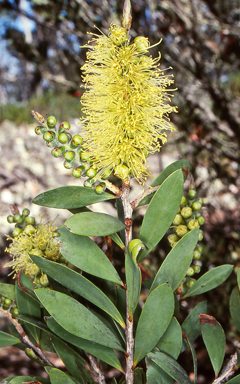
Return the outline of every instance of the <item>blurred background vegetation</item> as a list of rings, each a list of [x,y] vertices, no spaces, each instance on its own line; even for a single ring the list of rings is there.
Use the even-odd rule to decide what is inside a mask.
[[[176,133],[170,137],[169,145],[162,152],[174,153],[176,158],[189,158],[193,167],[192,171],[199,196],[205,197],[205,217],[203,265],[202,271],[226,263],[233,263],[237,268],[240,264],[240,179],[239,175],[240,159],[240,0],[132,0],[133,18],[131,32],[132,40],[138,35],[148,36],[152,46],[162,38],[162,43],[150,51],[155,58],[161,50],[161,68],[173,67],[176,89],[173,101],[180,112],[171,118],[177,129]],[[107,34],[110,22],[121,24],[123,0],[1,0],[0,5],[1,60],[0,65],[0,126],[9,133],[15,126],[14,137],[19,136],[17,128],[33,122],[29,110],[35,109],[44,115],[55,114],[59,120],[77,119],[81,113],[79,99],[82,93],[80,68],[83,64],[86,56],[86,49],[81,48],[90,38],[87,32],[98,33],[96,27]],[[208,298],[211,303],[211,314],[217,318],[227,332],[229,343],[229,355],[233,350],[232,345],[238,342],[240,336],[236,332],[229,317],[228,302],[230,292],[237,282],[234,274],[229,281]],[[200,341],[197,350],[200,361],[199,383],[208,383],[213,374],[206,356],[201,355],[202,348]],[[0,172],[0,192],[14,184],[3,168]],[[25,178],[15,171],[14,166],[9,168],[12,175],[26,183]],[[163,251],[155,250],[155,263],[159,263],[159,254],[163,259],[165,246],[163,242]],[[33,169],[29,174],[29,178],[38,177]],[[196,304],[189,302],[186,311]],[[45,187],[51,186],[51,182],[46,182]],[[60,179],[57,185],[64,185]],[[161,164],[161,153],[158,162]]]

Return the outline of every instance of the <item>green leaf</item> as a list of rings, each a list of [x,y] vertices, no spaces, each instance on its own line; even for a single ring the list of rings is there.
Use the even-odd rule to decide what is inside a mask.
[[[110,299],[95,285],[83,276],[67,267],[55,262],[50,261],[41,257],[32,255],[31,257],[34,263],[38,265],[40,269],[44,271],[48,275],[59,283],[83,297],[100,308],[107,313],[119,323],[122,327],[126,327],[123,319],[119,312]]]
[[[171,377],[164,371],[155,363],[150,359],[149,359],[147,355],[145,359],[146,360],[147,370],[147,383],[150,384],[173,384],[174,381],[172,377]]]
[[[193,361],[194,375],[194,384],[196,383],[197,375],[197,360],[196,353],[192,345],[188,339],[186,335],[185,334],[185,338],[184,338],[189,347],[191,351]]]
[[[207,311],[207,303],[206,301],[202,301],[197,305],[193,308],[185,320],[182,325],[182,330],[187,336],[189,341],[192,343],[196,340],[199,335],[201,331],[199,316],[200,313],[206,313]],[[188,346],[187,341],[183,340],[183,344],[182,353]]]
[[[73,233],[84,236],[104,236],[112,234],[120,231],[125,228],[124,224],[116,218],[109,215],[103,213],[91,212],[81,212],[83,213],[78,213],[70,217],[65,223],[66,227]]]
[[[140,317],[138,323],[136,333],[135,343],[134,362],[134,366],[149,352],[154,348],[161,337],[166,330],[171,320],[173,314],[174,308],[174,296],[172,290],[169,285],[165,284],[157,287],[148,297],[144,306]]]
[[[230,380],[225,383],[226,384],[239,384],[240,382],[240,375],[237,375],[237,376]]]
[[[101,249],[89,238],[85,236],[81,236],[73,234],[63,227],[62,227],[57,230],[60,235],[58,238],[61,243],[61,252],[66,259],[71,263],[80,269],[92,275],[108,280],[112,281],[118,284],[123,285],[119,276],[116,270],[110,261]]]
[[[132,316],[135,310],[139,300],[141,289],[141,272],[139,267],[133,258],[128,249],[127,250],[125,257],[126,282],[127,286],[128,298],[128,303],[129,315]]]
[[[139,237],[146,246],[147,249],[142,251],[139,256],[138,261],[142,260],[146,256],[150,253],[153,248],[157,245],[169,228],[179,208],[183,190],[183,174],[181,170],[177,170],[168,177],[162,184],[152,199],[144,217]]]
[[[40,303],[35,299],[31,296],[23,291],[17,283],[16,284],[16,299],[18,308],[21,315],[31,317],[37,320],[37,319],[41,319],[41,310]],[[31,335],[34,338],[35,342],[39,343],[40,334],[40,330],[34,326],[29,324],[25,326],[27,330]],[[34,289],[33,285],[29,279],[22,273],[21,272],[20,279],[20,283],[22,287],[25,287],[30,290]]]
[[[238,287],[235,287],[232,291],[231,296],[230,294],[229,307],[231,316],[234,324],[238,330],[239,332],[240,330],[240,298],[239,291]]]
[[[76,336],[68,332],[63,328],[52,318],[47,318],[47,324],[52,332],[53,332],[58,336],[75,346],[98,358],[108,364],[114,367],[120,371],[123,371],[120,363],[116,355],[113,350],[109,348],[94,342]]]
[[[12,284],[0,283],[0,295],[2,295],[2,296],[12,300],[16,300],[15,287],[16,286]]]
[[[198,295],[213,289],[220,285],[221,284],[228,278],[232,271],[234,267],[235,266],[231,265],[226,264],[212,269],[210,270],[198,279],[185,295],[184,298],[189,297],[196,295]]]
[[[64,186],[44,192],[36,196],[32,201],[35,204],[47,207],[55,208],[72,209],[84,207],[88,205],[94,204],[98,202],[114,199],[117,197],[107,193],[96,194],[95,190],[79,186]]]
[[[74,381],[65,373],[59,370],[59,369],[54,368],[52,369],[51,370],[49,374],[51,383],[52,384],[75,384],[75,381]]]
[[[237,273],[237,277],[238,287],[240,291],[240,271],[238,267]]]
[[[69,372],[74,377],[82,384],[89,383],[93,384],[95,383],[91,377],[89,373],[85,367],[86,363],[84,359],[75,351],[64,342],[58,338],[52,335],[52,342],[56,352],[62,361]]]
[[[26,382],[26,383],[30,382],[32,383],[36,382],[39,383],[39,382],[43,384],[50,384],[50,381],[48,379],[40,377],[21,376],[15,376],[10,382],[9,380],[9,384],[22,384]]]
[[[125,219],[123,206],[122,201],[120,199],[116,199],[116,204],[118,219],[122,222],[124,222]],[[124,229],[120,231],[120,235],[123,242],[124,244],[125,242],[125,231]]]
[[[192,384],[187,374],[179,364],[178,362],[171,357],[161,352],[156,351],[156,352],[147,354],[148,358],[152,360],[170,376],[180,384]]]
[[[193,254],[194,249],[198,241],[199,231],[199,227],[187,233],[183,238],[181,238],[175,246],[169,253],[163,262],[158,271],[153,282],[151,287],[150,292],[159,285],[168,282],[174,292],[180,284],[185,276],[189,266],[192,260]]]
[[[182,332],[181,327],[176,318],[174,317],[173,317],[170,322],[166,330],[163,335],[158,342],[156,346],[161,352],[165,352],[166,353],[175,359],[177,359],[181,351],[182,345]]]
[[[201,329],[203,340],[209,355],[215,374],[216,378],[221,369],[225,354],[226,342],[225,335],[223,330],[221,326],[214,317],[207,315],[202,315],[200,318]]]
[[[74,299],[62,293],[46,289],[36,289],[35,291],[36,295],[47,310],[56,321],[65,329],[69,332],[75,335],[111,348],[119,350],[123,350],[123,349],[118,340],[112,332],[95,316],[83,305],[78,302]]]
[[[151,187],[154,187],[162,184],[167,177],[177,170],[182,169],[186,172],[190,172],[189,171],[191,167],[189,160],[185,159],[181,159],[171,164],[162,171],[159,176],[155,179],[151,185]],[[149,195],[142,199],[138,205],[139,206],[146,205],[144,204],[149,204],[152,198],[156,192],[153,192],[153,193]]]
[[[113,233],[115,234],[110,234],[109,236],[123,251],[125,247],[125,246],[121,239],[117,233]]]
[[[10,346],[16,344],[20,343],[20,339],[17,338],[9,334],[2,331],[0,331],[0,347]]]

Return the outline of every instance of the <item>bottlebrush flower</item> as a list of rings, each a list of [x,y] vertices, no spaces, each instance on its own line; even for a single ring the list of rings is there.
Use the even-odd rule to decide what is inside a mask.
[[[27,233],[23,231],[17,236],[13,238],[7,238],[13,241],[5,251],[11,254],[12,260],[4,265],[4,267],[11,267],[15,273],[14,278],[18,272],[22,271],[28,276],[32,278],[40,272],[39,267],[33,263],[29,255],[33,255],[40,256],[47,258],[51,260],[57,261],[61,256],[59,248],[60,246],[57,241],[55,237],[55,232],[56,228],[50,223],[46,224],[39,224],[33,233]]]
[[[148,55],[148,51],[151,47],[147,38],[139,36],[130,44],[126,29],[111,23],[109,35],[95,35],[86,47],[89,48],[86,61],[82,68],[84,81],[86,90],[81,99],[82,110],[86,117],[82,119],[83,130],[87,131],[85,137],[93,166],[101,176],[120,165],[128,167],[130,175],[135,177],[140,183],[144,182],[149,174],[146,169],[146,160],[148,155],[160,150],[161,144],[166,143],[167,139],[165,131],[174,129],[169,120],[169,113],[176,112],[176,108],[169,105],[172,96],[168,92],[167,87],[174,82],[172,77],[165,74],[159,67],[160,56],[154,59]]]

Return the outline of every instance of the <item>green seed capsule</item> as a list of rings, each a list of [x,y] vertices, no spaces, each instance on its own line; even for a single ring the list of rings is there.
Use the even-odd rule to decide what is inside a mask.
[[[189,197],[192,199],[196,197],[197,193],[197,191],[193,189],[190,189],[188,193]]]
[[[60,157],[65,151],[65,147],[63,146],[55,148],[51,151],[52,156],[54,156],[56,158]]]
[[[102,183],[100,184],[95,188],[95,192],[98,194],[102,194],[104,192],[105,188],[105,183]]]
[[[199,216],[197,220],[198,220],[199,225],[203,225],[205,222],[205,220],[203,216]]]
[[[192,211],[191,207],[187,207],[189,206],[182,208],[181,213],[182,217],[185,219],[190,218],[192,215]]]
[[[30,212],[30,210],[26,208],[24,208],[22,212],[22,215],[26,217],[29,216]]]
[[[195,273],[194,268],[193,267],[189,267],[186,275],[190,277],[194,275]]]
[[[43,138],[46,142],[50,142],[54,139],[54,135],[55,136],[53,132],[49,131],[48,131],[43,134]]]
[[[80,166],[75,168],[72,170],[72,175],[77,178],[81,177],[85,170],[85,167],[84,166]]]
[[[25,223],[28,224],[34,225],[35,223],[35,218],[31,216],[29,216],[25,218]]]
[[[55,116],[49,116],[47,119],[47,124],[49,128],[51,128],[55,127],[57,121],[56,120]]]
[[[82,144],[83,140],[83,139],[80,135],[77,135],[73,136],[72,140],[72,144],[76,146],[78,146]]]
[[[194,265],[193,268],[195,273],[199,273],[201,271],[201,267],[198,265]]]
[[[20,315],[19,311],[17,307],[16,307],[12,309],[12,314],[14,318],[16,318]]]
[[[96,176],[97,171],[95,169],[91,168],[89,168],[86,172],[86,176],[90,178],[92,178]]]
[[[6,307],[10,307],[11,303],[12,305],[12,300],[7,298],[5,298],[4,303],[4,304]]]
[[[61,129],[68,130],[70,129],[70,124],[67,122],[62,122],[60,126]]]
[[[178,225],[180,226],[176,227],[175,232],[176,230],[176,234],[180,237],[183,237],[188,231],[187,226],[185,225]]]
[[[202,204],[197,200],[193,202],[192,205],[193,210],[196,211],[200,210],[202,208]]]
[[[187,282],[187,287],[190,288],[195,284],[195,280],[191,280]]]
[[[37,126],[35,129],[35,133],[38,135],[41,135],[42,133],[41,129],[42,127],[41,126]]]
[[[182,224],[183,220],[183,216],[182,218],[181,214],[177,214],[174,219],[172,223],[174,224],[172,225],[178,225]]]
[[[72,151],[66,151],[64,154],[64,156],[65,160],[69,162],[73,161],[75,157],[75,153]]]
[[[15,237],[17,237],[22,231],[22,229],[17,227],[12,231],[12,236]]]
[[[63,144],[64,144],[68,143],[69,139],[69,137],[67,133],[63,132],[59,134],[58,137],[58,141]]]
[[[14,221],[14,217],[12,215],[8,215],[10,216],[7,216],[7,219],[8,223],[13,223]]]
[[[200,253],[198,249],[194,251],[193,255],[193,259],[198,260],[201,258],[201,251]]]

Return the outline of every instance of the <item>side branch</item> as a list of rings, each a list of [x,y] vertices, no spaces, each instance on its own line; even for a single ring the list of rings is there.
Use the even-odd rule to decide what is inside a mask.
[[[152,188],[151,188],[144,192],[137,198],[131,203],[131,205],[132,209],[136,208],[143,199],[147,196],[154,193],[158,190],[159,186],[157,186]]]
[[[106,384],[105,378],[103,374],[97,364],[96,358],[89,354],[86,355],[88,356],[91,366],[97,375],[98,376],[97,381],[98,379],[98,384]]]

